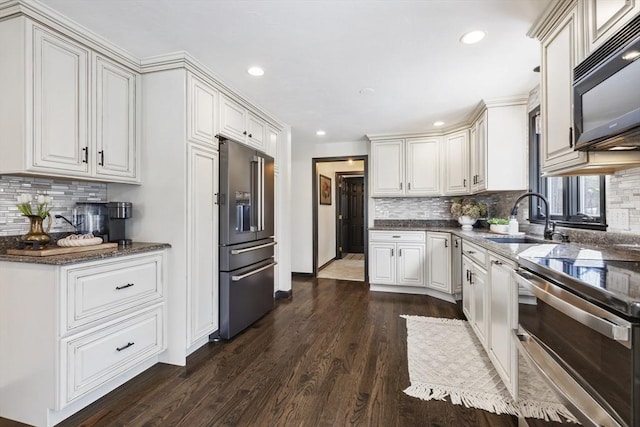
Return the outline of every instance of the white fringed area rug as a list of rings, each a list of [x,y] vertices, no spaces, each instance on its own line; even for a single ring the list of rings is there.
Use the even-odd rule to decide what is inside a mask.
[[[451,403],[479,409],[498,414],[508,414],[559,422],[577,422],[570,412],[558,401],[542,379],[536,376],[534,371],[529,369],[525,361],[521,360],[521,376],[526,376],[527,380],[520,383],[534,384],[526,389],[520,388],[518,403],[513,400],[467,321],[462,320],[403,315],[407,322],[407,341],[408,367],[411,386],[404,390],[407,395],[425,400],[444,400],[449,396]]]

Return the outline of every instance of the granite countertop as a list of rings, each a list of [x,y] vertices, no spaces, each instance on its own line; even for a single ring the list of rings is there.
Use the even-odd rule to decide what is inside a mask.
[[[166,249],[172,247],[166,243],[134,242],[130,247],[124,248],[116,248],[66,254],[41,257],[29,256],[7,255],[6,248],[0,250],[0,261],[11,262],[17,262],[52,265],[65,265],[111,258]]]
[[[472,231],[463,231],[459,226],[455,227],[445,223],[441,225],[427,225],[406,223],[400,226],[386,225],[370,227],[369,230],[427,231],[442,232],[447,232],[467,240],[508,259],[518,262],[521,257],[548,257],[573,259],[588,256],[596,259],[626,261],[640,261],[640,251],[632,250],[625,250],[625,246],[619,246],[619,250],[614,246],[602,244],[589,244],[577,242],[565,243],[558,241],[543,240],[542,236],[531,234],[526,235],[540,240],[536,243],[496,243],[486,238],[507,238],[512,236],[493,233],[486,229],[476,228]]]

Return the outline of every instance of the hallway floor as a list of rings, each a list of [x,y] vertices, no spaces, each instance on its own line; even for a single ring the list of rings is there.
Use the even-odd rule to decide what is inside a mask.
[[[351,253],[340,259],[334,260],[324,268],[318,272],[318,278],[327,278],[354,281],[364,281],[364,254],[351,254]]]

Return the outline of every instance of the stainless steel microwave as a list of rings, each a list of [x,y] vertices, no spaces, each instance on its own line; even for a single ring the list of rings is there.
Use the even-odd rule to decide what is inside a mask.
[[[587,151],[628,150],[640,150],[640,14],[574,69],[574,123],[575,149]]]

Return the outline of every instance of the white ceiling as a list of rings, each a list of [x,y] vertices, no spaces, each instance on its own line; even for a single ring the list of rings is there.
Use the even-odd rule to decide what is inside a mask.
[[[464,121],[481,99],[526,94],[537,83],[539,76],[531,70],[539,64],[539,44],[525,34],[551,0],[158,0],[43,0],[45,4],[124,48],[139,58],[184,50],[189,52],[229,84],[292,127],[294,143],[359,141],[368,133],[419,132],[433,129],[432,122],[443,119],[448,126]],[[464,45],[459,42],[460,35],[472,29],[484,29],[489,35],[477,45]],[[260,78],[250,77],[245,70],[252,65],[261,65],[267,74]],[[376,93],[361,95],[360,89],[371,87]],[[316,129],[326,129],[326,137],[315,136]]]

